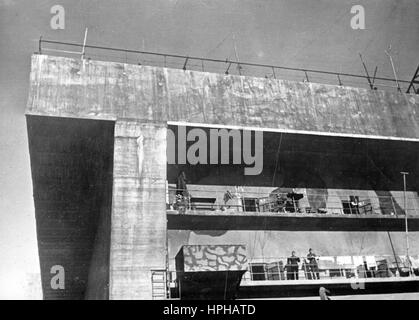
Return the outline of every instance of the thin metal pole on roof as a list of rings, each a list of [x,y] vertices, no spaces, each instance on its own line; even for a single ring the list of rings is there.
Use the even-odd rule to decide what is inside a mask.
[[[372,82],[365,63],[362,57],[361,53],[359,53],[360,58],[365,72],[366,74],[366,78],[370,87],[371,90],[374,90],[374,86],[373,82]]]
[[[391,48],[391,46],[390,45],[388,50],[389,51],[385,50],[386,55],[389,57],[392,68],[394,75],[395,81],[397,86],[397,90],[401,92],[401,90],[397,76],[394,65],[392,57],[389,52],[390,52]]]
[[[309,81],[308,77],[308,73],[333,75],[341,77],[362,78],[367,78],[371,87],[371,80],[368,76],[353,74],[332,72],[330,71],[324,71],[312,69],[306,69],[272,65],[266,64],[262,64],[239,61],[234,61],[208,58],[196,57],[182,55],[145,51],[121,49],[114,47],[109,47],[93,45],[86,45],[87,31],[86,27],[86,33],[85,40],[83,44],[50,40],[41,38],[39,40],[39,51],[42,51],[42,45],[46,43],[51,44],[71,46],[84,48],[82,52],[73,52],[76,54],[84,54],[86,48],[97,50],[109,50],[117,52],[123,52],[147,55],[151,55],[165,57],[194,60],[202,60],[206,62],[223,63],[228,63],[230,68],[231,64],[239,65],[241,67],[246,66],[250,67],[271,68],[276,71],[281,70],[287,70],[304,72],[306,81]],[[375,77],[374,80],[387,81],[395,81],[395,79],[380,77]],[[397,79],[397,84],[404,83],[409,84],[411,81]],[[51,49],[44,48],[45,52],[46,51]],[[228,75],[229,68],[228,67],[227,73]]]
[[[84,59],[85,55],[85,51],[87,39],[88,29],[87,27],[85,30],[85,32],[83,44],[81,55],[81,59]]]
[[[339,75],[338,73],[337,77],[339,82],[339,86],[342,86],[343,85]]]
[[[38,50],[39,54],[42,54],[42,34],[39,39],[38,46]]]
[[[237,63],[237,68],[240,75],[241,75],[241,66],[239,60],[237,49],[235,37],[235,35],[233,32],[233,42],[235,55]]]
[[[406,257],[407,261],[409,264],[409,272],[411,275],[411,269],[409,251],[409,240],[408,221],[408,212],[406,204],[406,176],[410,173],[406,172],[399,172],[401,173],[403,177],[403,183],[404,191],[403,195],[404,197],[404,201],[405,221],[405,226],[406,246]]]

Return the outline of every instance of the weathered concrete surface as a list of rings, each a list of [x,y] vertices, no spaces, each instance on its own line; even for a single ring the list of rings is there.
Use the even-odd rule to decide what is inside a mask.
[[[42,55],[33,55],[27,113],[40,115],[97,118],[134,118],[139,120],[178,121],[197,123],[216,124],[315,132],[419,139],[419,100],[418,96],[346,87],[229,75],[132,65],[110,62],[90,61]]]
[[[110,299],[152,299],[151,269],[165,269],[166,245],[166,134],[166,125],[121,120],[116,122],[115,133],[114,162],[114,170],[110,264]]]

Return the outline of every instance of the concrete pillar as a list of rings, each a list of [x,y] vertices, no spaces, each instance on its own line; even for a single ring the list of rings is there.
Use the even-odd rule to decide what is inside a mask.
[[[147,123],[129,120],[117,120],[115,130],[113,188],[110,265],[110,299],[152,299],[151,269],[165,269],[166,257],[166,182],[166,123]]]

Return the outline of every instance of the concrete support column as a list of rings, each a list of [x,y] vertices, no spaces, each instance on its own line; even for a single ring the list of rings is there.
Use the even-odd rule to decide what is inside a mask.
[[[165,269],[166,249],[166,174],[166,123],[147,123],[129,120],[117,120],[115,128],[113,192],[110,264],[110,299],[152,299],[151,269]]]

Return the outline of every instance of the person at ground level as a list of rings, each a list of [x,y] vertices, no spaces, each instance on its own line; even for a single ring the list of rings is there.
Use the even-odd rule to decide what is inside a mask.
[[[328,297],[328,293],[330,296],[330,291],[323,287],[320,287],[319,292],[320,300],[331,300],[329,296]]]

